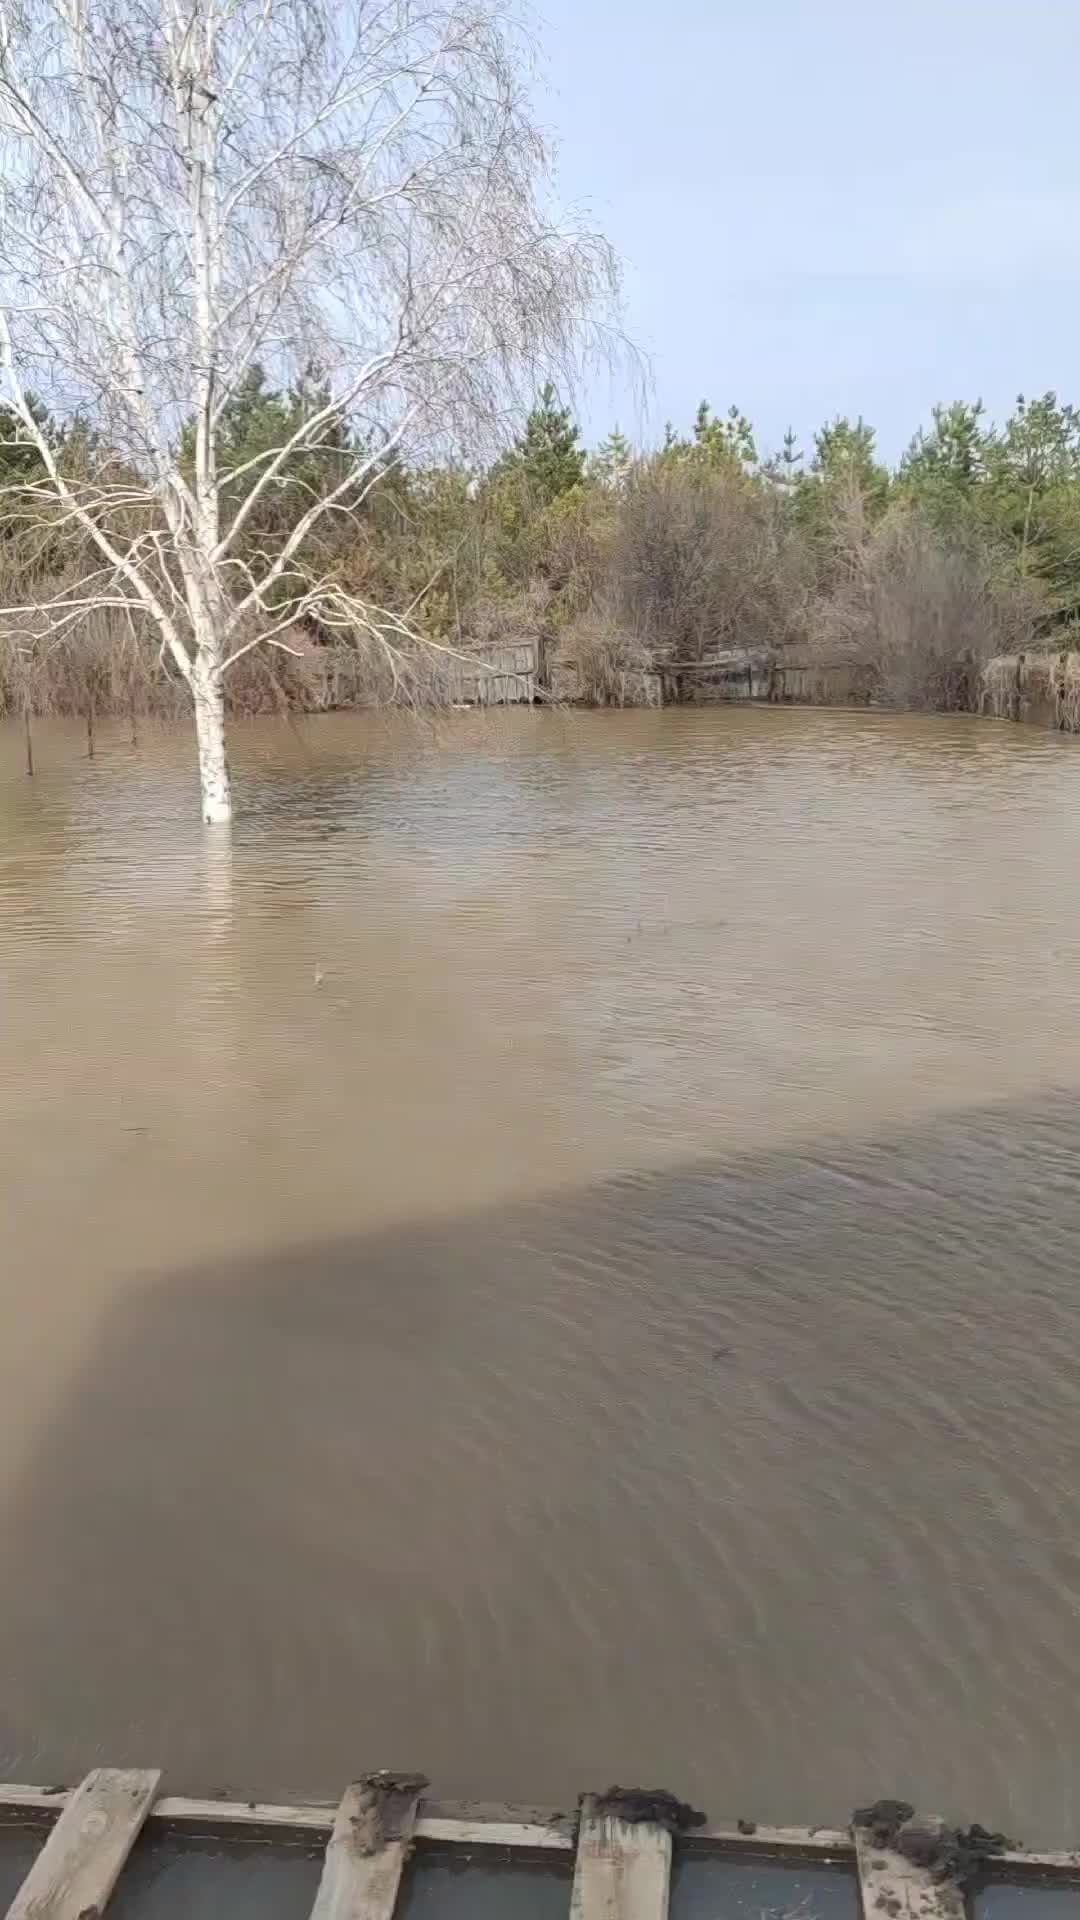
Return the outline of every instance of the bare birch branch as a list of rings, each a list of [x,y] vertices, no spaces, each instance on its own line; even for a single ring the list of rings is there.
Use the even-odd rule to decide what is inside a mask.
[[[600,236],[554,217],[545,145],[527,107],[525,43],[498,0],[44,0],[0,0],[0,359],[19,432],[38,457],[36,470],[0,489],[0,533],[80,547],[86,590],[42,597],[37,622],[67,632],[82,600],[144,614],[193,690],[206,818],[226,818],[230,805],[222,729],[221,676],[247,652],[305,621],[312,635],[344,626],[403,671],[416,609],[371,608],[342,588],[332,559],[351,520],[360,539],[370,494],[409,446],[452,448],[461,460],[489,450],[501,423],[548,372],[566,377],[582,347],[601,345],[618,276]],[[257,368],[277,393],[299,396],[274,444],[233,456],[228,437],[239,394]],[[79,421],[79,447],[62,455],[30,401],[43,393],[53,414]],[[273,518],[285,493],[294,505],[289,525]]]

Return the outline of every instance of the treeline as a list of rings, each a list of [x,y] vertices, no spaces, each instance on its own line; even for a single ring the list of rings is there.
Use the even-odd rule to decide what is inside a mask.
[[[347,641],[355,660],[332,678],[337,702],[438,696],[439,662],[485,654],[501,640],[541,635],[553,658],[573,661],[583,697],[606,703],[642,698],[643,675],[728,648],[869,667],[879,699],[902,705],[964,705],[974,662],[1037,646],[1069,648],[1080,629],[1080,414],[1051,394],[1019,402],[1003,426],[991,423],[978,403],[939,407],[894,469],[877,458],[873,429],[860,419],[828,422],[804,451],[789,433],[777,455],[760,452],[751,422],[735,408],[718,416],[703,402],[688,434],[668,429],[658,448],[638,451],[618,429],[588,452],[569,410],[546,388],[510,449],[483,469],[392,454],[379,463],[377,481],[318,525],[318,566],[327,580],[372,609],[370,645]],[[0,652],[0,698],[9,709],[166,711],[181,699],[152,635],[93,596],[98,555],[68,514],[24,492],[39,458],[13,418],[0,416],[0,484],[19,481],[21,511],[0,530],[0,588],[5,605]],[[278,392],[256,367],[222,413],[218,451],[226,516],[238,512],[261,465],[328,396],[316,374],[295,390]],[[332,415],[316,446],[285,466],[244,523],[241,553],[274,554],[315,498],[339,486],[358,428]],[[316,625],[298,613],[292,652],[253,650],[228,679],[234,710],[312,703],[304,656],[343,646],[330,615]],[[80,479],[107,473],[117,504],[109,531],[118,543],[140,538],[136,507],[124,508],[123,476],[78,419],[48,427],[57,466]],[[84,579],[85,600],[62,635],[38,633],[33,606]],[[277,612],[290,614],[288,573],[277,586]],[[379,648],[380,621],[394,646]]]

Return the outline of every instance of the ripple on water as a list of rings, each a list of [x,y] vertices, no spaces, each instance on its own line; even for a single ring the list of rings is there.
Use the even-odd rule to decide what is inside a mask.
[[[0,1151],[9,1191],[0,1382],[5,1537],[17,1575],[0,1593],[1,1758],[9,1776],[62,1778],[103,1755],[165,1762],[175,1784],[309,1797],[371,1764],[423,1765],[443,1792],[558,1800],[612,1778],[665,1779],[719,1816],[833,1821],[883,1791],[1053,1843],[1076,1838],[1075,1707],[1080,1671],[1080,1298],[1073,1282],[1080,1215],[1080,895],[1080,747],[978,722],[806,713],[686,713],[529,716],[425,726],[347,716],[301,729],[238,729],[235,755],[248,808],[229,838],[192,826],[189,743],[166,734],[135,753],[105,733],[90,766],[73,735],[43,730],[34,785],[18,774],[18,741],[0,736],[0,966],[5,990]]]

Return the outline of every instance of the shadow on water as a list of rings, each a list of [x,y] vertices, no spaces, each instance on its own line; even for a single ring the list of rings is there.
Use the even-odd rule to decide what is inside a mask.
[[[1064,1095],[1020,1106],[957,1113],[904,1136],[678,1167],[478,1215],[183,1272],[133,1291],[105,1320],[74,1389],[2,1517],[6,1556],[0,1615],[6,1777],[65,1779],[97,1760],[166,1765],[174,1788],[330,1797],[362,1766],[423,1766],[441,1791],[557,1800],[612,1778],[663,1780],[719,1816],[840,1819],[857,1799],[888,1790],[1052,1842],[1075,1838],[1080,1582],[1080,1299],[1073,1272],[1080,1221],[1080,1107]]]

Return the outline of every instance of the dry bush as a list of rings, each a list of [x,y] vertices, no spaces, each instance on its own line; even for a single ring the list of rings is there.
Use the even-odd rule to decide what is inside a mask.
[[[1080,732],[1080,658],[1074,650],[1066,649],[1054,656],[1051,662],[1050,682],[1054,713],[1054,723],[1060,730],[1075,733]]]
[[[0,713],[28,711],[37,715],[125,714],[131,717],[170,719],[188,711],[191,702],[187,690],[162,666],[156,641],[141,623],[110,607],[93,608],[60,634],[46,637],[31,605],[23,618],[8,616],[0,633]]]
[[[133,720],[169,721],[190,715],[190,692],[166,657],[150,624],[107,606],[93,608],[61,635],[47,636],[30,603],[22,616],[8,616],[0,633],[0,716],[28,711],[38,717],[124,716]],[[241,657],[225,676],[226,706],[231,718],[394,704],[416,706],[446,704],[457,697],[463,665],[453,652],[404,637],[391,628],[384,643],[370,635],[364,645],[316,645],[299,630],[282,635],[289,650],[255,648]],[[480,655],[506,637],[527,637],[537,630],[542,599],[533,594],[497,614],[494,603],[481,620],[476,637],[464,640],[461,652]]]
[[[395,632],[384,647],[372,638],[366,645],[306,645],[295,654],[254,648],[225,677],[227,711],[232,718],[291,713],[313,714],[348,709],[394,705],[413,708],[447,706],[459,698],[463,675],[469,677],[469,658],[421,644],[405,644]]]
[[[611,543],[604,597],[620,627],[635,633],[655,663],[697,661],[717,650],[736,648],[775,653],[802,636],[810,576],[807,548],[777,499],[736,472],[719,469],[700,471],[660,460],[641,467],[631,476]]]
[[[981,710],[997,718],[1018,718],[1018,670],[1021,664],[1018,655],[998,655],[986,662],[982,674]]]
[[[1071,733],[1080,732],[1080,656],[1066,647],[1055,653],[1046,652],[999,655],[987,662],[982,678],[981,710],[998,718],[1035,721]]]
[[[660,674],[653,670],[650,648],[609,614],[594,612],[581,616],[565,633],[560,657],[575,697],[592,705],[610,707],[659,705],[661,696]]]
[[[813,604],[810,620],[810,656],[828,662],[857,662],[872,670],[877,700],[898,707],[970,711],[980,705],[983,667],[992,656],[1028,647],[1043,606],[1036,593],[1017,580],[1003,576],[994,553],[975,542],[948,545],[939,533],[910,514],[892,514],[871,531],[849,527],[835,586]]]
[[[1053,706],[1053,724],[1060,730],[1072,733],[1080,732],[1080,657],[1073,650],[1063,650],[1050,659],[1050,689]]]
[[[501,646],[521,641],[540,640],[550,629],[553,593],[545,580],[534,580],[525,590],[509,595],[481,594],[475,599],[459,632],[451,637],[451,644],[460,652],[481,658]]]

